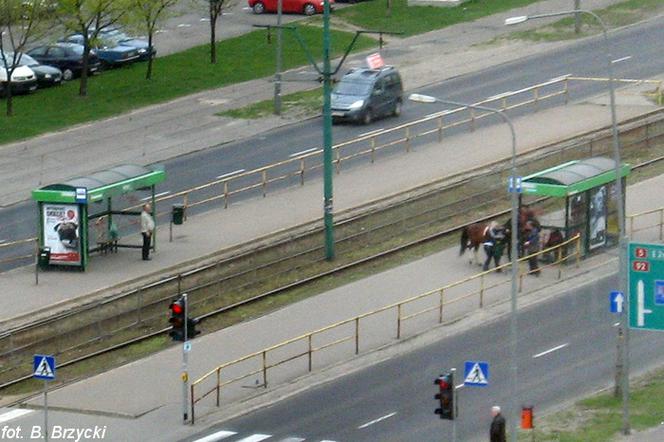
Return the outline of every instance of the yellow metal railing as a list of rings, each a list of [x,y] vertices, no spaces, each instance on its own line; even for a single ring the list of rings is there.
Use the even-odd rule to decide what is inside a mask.
[[[626,216],[627,226],[628,224],[628,230],[627,235],[631,238],[638,232],[657,228],[659,232],[659,236],[658,237],[661,242],[664,238],[664,207],[659,208]],[[656,222],[649,221],[651,223],[635,227],[635,221],[639,218],[657,218]]]
[[[489,275],[506,269],[512,264],[508,263],[436,289],[319,329],[274,345],[220,365],[205,374],[190,385],[191,423],[195,423],[195,406],[203,399],[214,394],[216,406],[220,406],[221,389],[244,379],[258,375],[262,376],[262,386],[267,389],[269,370],[301,358],[307,358],[308,372],[312,371],[314,353],[347,342],[353,342],[355,355],[360,353],[360,321],[391,310],[396,310],[396,339],[402,339],[402,325],[406,321],[433,311],[437,311],[438,323],[443,323],[443,308],[470,298],[477,297],[479,308],[483,308],[486,290],[511,282],[511,277],[498,282],[485,280]],[[557,266],[559,279],[562,275],[562,265],[573,258],[578,268],[581,254],[580,236],[576,236],[554,247],[544,249],[534,254],[520,258],[518,263],[523,263],[533,256],[553,253],[555,258],[549,266]],[[314,338],[327,332],[348,325],[353,325],[353,333],[314,347]],[[306,343],[306,349],[268,363],[268,356],[293,344]],[[232,375],[227,379],[222,379],[222,372],[234,368],[238,368],[242,364],[258,358],[260,365],[239,375]],[[475,281],[479,281],[479,288],[471,288],[470,291],[452,299],[447,299],[446,294],[452,289]],[[408,314],[404,313],[405,307],[427,298],[436,298],[435,304]],[[213,377],[214,385],[205,392],[202,384]],[[531,272],[518,270],[520,280]]]

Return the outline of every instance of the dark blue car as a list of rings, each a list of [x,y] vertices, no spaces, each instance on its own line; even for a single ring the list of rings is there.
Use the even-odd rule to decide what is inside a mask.
[[[119,44],[136,48],[139,53],[139,60],[144,61],[155,57],[157,52],[155,47],[149,45],[147,40],[141,38],[129,36],[118,28],[108,28],[110,29],[105,29],[100,32],[100,37],[115,41]]]
[[[133,47],[121,45],[116,41],[104,38],[98,38],[92,41],[91,47],[95,52],[104,67],[114,67],[129,64],[139,59],[139,54],[137,49]],[[64,42],[75,43],[81,45],[85,42],[82,35],[78,34],[73,34],[63,39]]]

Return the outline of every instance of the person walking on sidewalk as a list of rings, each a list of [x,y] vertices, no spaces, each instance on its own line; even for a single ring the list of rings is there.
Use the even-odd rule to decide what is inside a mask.
[[[493,417],[490,428],[490,442],[506,442],[506,423],[504,418],[501,413],[501,408],[498,406],[492,406],[491,413]]]
[[[538,223],[529,220],[526,224],[526,240],[524,243],[524,249],[527,255],[532,255],[528,258],[529,268],[529,274],[540,276],[540,270],[538,264],[538,256],[536,254],[539,250],[539,236],[540,232],[538,227]]]
[[[146,204],[143,206],[143,210],[141,214],[141,232],[143,241],[142,244],[142,260],[150,260],[149,254],[152,240],[152,236],[155,228],[155,224],[154,220],[152,216],[152,209],[150,204]]]

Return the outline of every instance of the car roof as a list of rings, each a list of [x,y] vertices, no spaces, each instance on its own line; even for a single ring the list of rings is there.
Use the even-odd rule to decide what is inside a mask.
[[[372,80],[384,74],[392,72],[397,72],[396,68],[390,65],[386,65],[378,69],[362,68],[356,68],[352,69],[345,74],[343,78],[347,78],[355,80]]]

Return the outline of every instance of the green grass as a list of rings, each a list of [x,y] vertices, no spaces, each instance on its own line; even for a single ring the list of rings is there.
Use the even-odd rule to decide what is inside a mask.
[[[321,87],[316,89],[298,92],[282,96],[282,114],[310,115],[321,112],[323,101]],[[218,116],[225,116],[234,118],[251,119],[266,117],[272,115],[274,110],[274,105],[273,100],[266,100],[241,108],[228,110],[217,113]]]
[[[419,34],[464,22],[472,21],[486,16],[535,3],[537,0],[472,0],[457,7],[413,6],[407,6],[407,0],[392,0],[392,11],[390,17],[386,13],[386,0],[373,0],[360,3],[351,8],[335,11],[334,15],[360,28],[371,30],[380,30],[394,32],[403,32],[404,36],[409,36]]]
[[[581,32],[577,35],[574,31],[574,17],[570,16],[533,30],[518,31],[509,34],[508,39],[518,39],[532,41],[563,41],[596,34],[602,32],[601,26],[594,17],[587,14],[581,14]],[[664,3],[660,0],[629,0],[608,7],[604,9],[594,11],[605,23],[609,29],[629,25],[645,19],[664,9]]]
[[[534,440],[541,441],[584,442],[603,442],[615,438],[622,429],[622,400],[614,397],[612,391],[583,399],[559,412],[541,418],[535,425]],[[630,419],[630,426],[634,429],[640,431],[659,425],[664,419],[664,370],[660,370],[650,373],[630,387],[630,401],[629,405]],[[533,440],[530,432],[520,431],[520,440],[526,441]]]
[[[154,78],[148,81],[144,79],[146,67],[144,63],[135,64],[126,68],[107,71],[90,79],[88,97],[78,97],[78,81],[69,82],[60,87],[42,90],[30,95],[14,97],[15,116],[9,117],[5,115],[5,100],[0,100],[0,144],[18,140],[81,123],[112,116],[148,105],[164,102],[184,95],[267,76],[274,73],[275,45],[267,42],[266,31],[260,30],[235,38],[221,41],[218,45],[218,60],[216,65],[209,64],[209,45],[203,45],[175,54],[155,59]],[[307,64],[307,58],[291,32],[285,32],[284,37],[283,67],[287,69]],[[322,29],[311,26],[299,26],[300,34],[315,58],[320,59],[322,52]],[[341,55],[351,41],[353,34],[332,30],[332,55]],[[364,36],[356,42],[355,50],[362,50],[376,45],[373,39]]]

